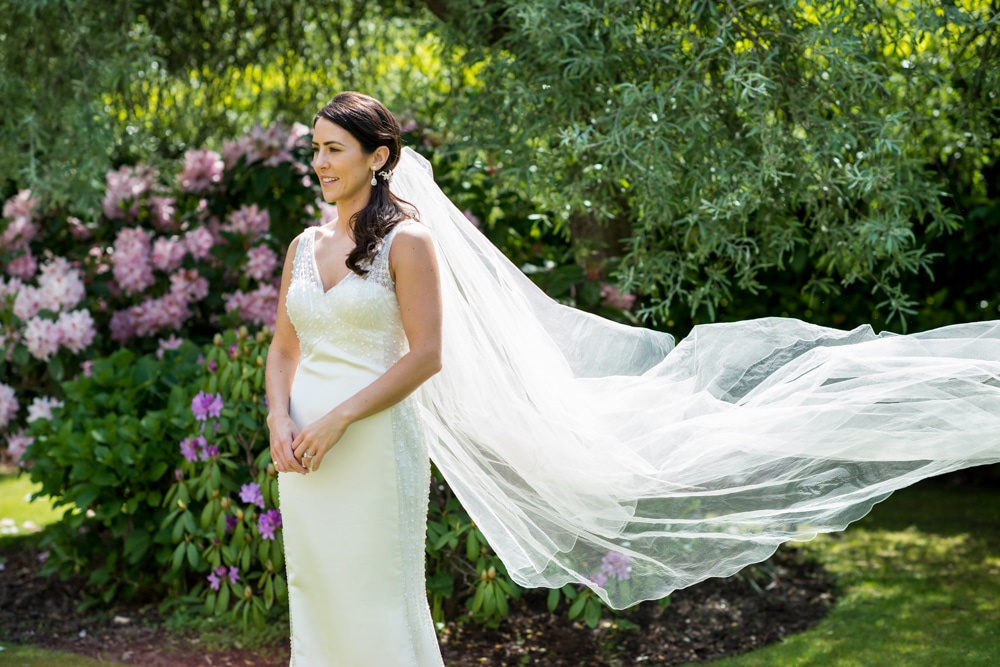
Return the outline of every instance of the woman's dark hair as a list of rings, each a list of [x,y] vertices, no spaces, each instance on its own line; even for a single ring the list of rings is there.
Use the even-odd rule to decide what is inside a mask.
[[[341,92],[316,114],[313,123],[323,118],[343,128],[357,140],[365,153],[372,154],[379,146],[386,146],[389,151],[388,159],[379,170],[388,172],[396,167],[401,153],[401,131],[398,122],[382,103],[371,97],[355,92]],[[417,219],[417,213],[411,205],[395,196],[390,190],[388,180],[378,175],[368,204],[360,211],[353,215],[349,222],[356,244],[346,260],[347,267],[361,276],[368,272],[360,263],[372,261],[379,248],[382,240],[398,223],[407,218]]]

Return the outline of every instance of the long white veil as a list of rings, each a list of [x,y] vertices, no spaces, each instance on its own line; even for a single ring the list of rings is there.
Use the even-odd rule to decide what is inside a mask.
[[[876,336],[868,326],[846,332],[781,318],[699,326],[675,348],[670,335],[615,323],[554,303],[494,247],[438,189],[426,159],[406,148],[393,176],[391,190],[417,208],[422,222],[432,229],[441,266],[444,307],[444,369],[416,393],[432,459],[519,585],[557,587],[572,581],[587,585],[615,609],[660,597],[709,577],[726,576],[770,556],[781,542],[842,529],[892,492],[928,476],[1000,460],[1000,326],[995,322],[960,325],[909,336]]]

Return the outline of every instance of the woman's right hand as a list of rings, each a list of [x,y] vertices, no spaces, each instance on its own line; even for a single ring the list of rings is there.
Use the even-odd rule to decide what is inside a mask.
[[[295,423],[288,417],[279,417],[273,418],[269,416],[267,420],[270,433],[270,451],[272,460],[278,472],[296,472],[307,475],[308,470],[300,464],[295,457],[292,445],[298,435],[299,431]]]

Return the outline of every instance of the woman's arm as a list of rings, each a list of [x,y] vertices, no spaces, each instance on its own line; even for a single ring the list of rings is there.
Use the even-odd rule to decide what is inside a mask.
[[[303,428],[293,444],[295,458],[301,461],[304,453],[313,453],[312,470],[318,469],[326,452],[337,443],[350,424],[393,406],[411,393],[441,368],[441,332],[442,310],[438,264],[429,230],[419,225],[408,225],[397,232],[390,251],[390,269],[394,278],[404,331],[410,349],[380,377],[315,422]]]
[[[306,472],[294,455],[292,445],[299,431],[289,415],[290,392],[300,354],[299,340],[287,313],[285,302],[299,239],[295,238],[290,245],[286,255],[282,276],[274,334],[269,347],[265,370],[265,383],[268,406],[267,422],[270,433],[271,456],[277,470],[283,472]]]

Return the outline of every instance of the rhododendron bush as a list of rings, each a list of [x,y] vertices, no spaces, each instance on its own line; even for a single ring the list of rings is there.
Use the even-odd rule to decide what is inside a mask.
[[[307,127],[297,124],[292,127],[258,127],[240,139],[225,144],[221,155],[208,149],[188,150],[177,173],[158,173],[141,165],[124,165],[107,173],[101,211],[49,210],[28,191],[22,191],[4,203],[0,225],[0,457],[17,462],[30,438],[25,429],[36,401],[61,400],[60,382],[89,371],[87,363],[123,346],[143,353],[175,347],[185,338],[206,343],[216,332],[244,324],[255,327],[274,324],[282,255],[289,242],[306,225],[319,223],[326,207],[309,175]]]

